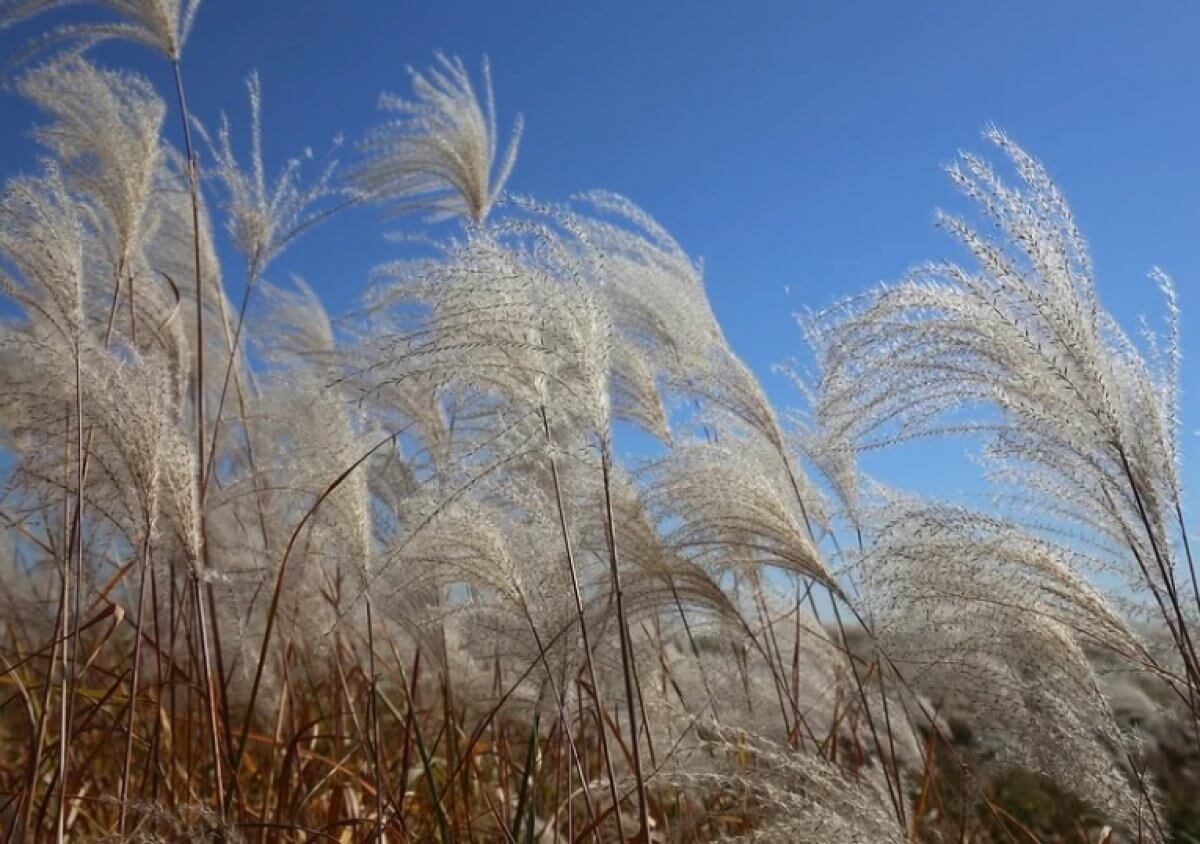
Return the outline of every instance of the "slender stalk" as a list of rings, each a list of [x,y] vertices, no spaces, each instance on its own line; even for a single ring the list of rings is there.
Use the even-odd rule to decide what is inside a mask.
[[[564,546],[565,557],[571,581],[576,612],[579,623],[586,667],[594,699],[598,710],[602,708],[599,685],[596,678],[589,632],[583,605],[581,590],[569,532],[567,525],[559,472],[554,451],[555,446],[548,421],[547,411],[543,405],[540,412],[547,447],[561,535]],[[599,717],[598,739],[605,765],[612,800],[614,806],[620,842],[625,842],[626,838],[619,806],[619,794],[606,732]]]
[[[131,270],[127,273],[128,289],[128,297],[127,299],[129,311],[130,325],[130,338],[133,345],[137,347],[137,324],[134,283],[134,276]]]
[[[884,750],[863,684],[857,668],[856,657],[850,650],[848,640],[837,604],[839,599],[844,600],[857,618],[857,613],[836,584],[827,583],[835,619],[856,687],[877,753],[883,758]],[[907,827],[903,802],[903,790],[897,762],[893,755],[891,772],[884,763],[885,781],[890,799],[897,818],[902,827]],[[815,548],[816,537],[792,463],[781,445],[776,445],[778,452],[787,474],[809,536]],[[889,744],[893,743],[888,716]]]
[[[69,750],[73,734],[72,727],[75,691],[79,679],[77,675],[79,654],[79,628],[81,607],[83,542],[81,534],[74,543],[75,556],[73,577],[74,581],[74,591],[71,597],[71,615],[72,641],[64,645],[64,654],[68,649],[70,653],[70,676],[63,675],[63,710],[62,733],[60,737],[60,788],[56,832],[57,840],[62,841],[65,834],[65,818],[67,810],[69,782]],[[80,342],[76,340],[74,356],[76,431],[76,475],[75,479],[76,491],[75,524],[81,528],[83,512],[84,448],[83,443],[82,386],[80,361],[81,349]]]
[[[118,799],[119,820],[118,825],[119,834],[124,837],[126,830],[130,774],[132,759],[133,741],[143,642],[142,625],[147,583],[150,578],[151,534],[151,520],[147,519],[144,542],[142,550],[142,569],[140,574],[135,622],[135,641],[132,671],[130,681],[130,695],[126,728],[126,741]]]
[[[70,682],[67,678],[68,652],[73,670],[77,656],[76,644],[78,631],[80,574],[82,565],[82,540],[80,534],[82,514],[82,488],[88,475],[94,429],[89,428],[85,445],[83,439],[80,365],[81,345],[77,337],[74,349],[75,391],[75,407],[78,424],[77,439],[76,507],[73,513],[69,513],[69,503],[64,492],[64,549],[63,594],[64,608],[60,638],[66,640],[68,626],[72,626],[72,643],[63,647],[63,674],[61,732],[62,736],[71,736],[70,723],[73,698],[69,692]],[[102,346],[107,349],[111,340],[119,298],[124,261],[118,264],[114,276],[114,287],[108,311]],[[60,827],[63,817],[68,767],[67,748],[60,741],[58,774],[60,799],[59,814],[60,823],[56,830],[56,839],[61,841],[64,830]],[[70,561],[73,555],[77,557],[74,605],[75,613],[71,612],[68,595],[70,588]],[[66,436],[69,441],[71,422],[68,412],[66,424]],[[71,487],[64,467],[64,491]],[[68,453],[63,461],[70,459]]]
[[[408,789],[408,782],[413,746],[413,732],[416,715],[416,706],[417,684],[420,673],[420,659],[421,653],[418,648],[414,655],[413,666],[409,682],[405,684],[408,709],[404,722],[403,743],[401,766],[400,800],[403,801]],[[399,815],[403,817],[404,807],[402,802],[398,806]],[[401,661],[397,658],[396,663],[402,667]]]
[[[1177,496],[1174,503],[1174,507],[1185,552],[1185,556],[1188,562],[1191,584],[1193,592],[1193,597],[1197,607],[1198,618],[1200,615],[1200,588],[1198,588],[1196,567],[1190,545],[1189,537],[1180,502]]]
[[[201,548],[201,562],[207,555],[206,521],[203,506],[203,492],[205,488],[205,470],[204,343],[204,286],[201,248],[200,203],[197,163],[191,137],[190,120],[179,58],[172,58],[171,64],[180,116],[185,149],[193,231],[193,247],[196,321],[195,326],[196,344],[195,407],[197,460],[196,464]],[[192,571],[193,601],[199,627],[200,647],[204,673],[205,695],[213,757],[215,785],[221,806],[220,812],[223,818],[226,810],[218,724],[216,710],[218,697],[212,670],[212,659],[208,642],[209,626],[198,572]],[[228,723],[228,712],[226,707],[224,722]]]
[[[380,755],[382,751],[382,745],[379,727],[377,688],[379,678],[375,663],[374,630],[371,601],[369,595],[365,598],[368,640],[368,653],[370,676],[370,694],[369,713],[376,809],[376,822],[373,834],[374,841],[382,841],[384,824],[383,765]]]
[[[711,688],[708,677],[708,673],[704,664],[689,621],[673,579],[668,576],[666,579],[672,594],[673,601],[682,622],[687,640],[697,666],[698,672],[706,694],[712,703],[714,718],[720,721],[720,714],[715,702],[716,699]]]
[[[278,611],[289,560],[297,539],[310,519],[329,495],[334,491],[364,462],[380,448],[392,441],[395,435],[391,434],[363,454],[324,489],[297,524],[290,537],[276,571],[276,576],[250,694],[246,706],[246,713],[231,766],[231,774],[236,780],[246,750],[251,722],[274,626]]]
[[[880,738],[862,680],[857,667],[857,657],[851,652],[847,635],[837,605],[837,598],[831,595],[831,604],[842,642],[852,673],[876,751],[882,759],[885,750]],[[896,761],[893,757],[892,771],[889,773],[887,763],[883,765],[888,793],[898,820],[903,828],[907,826],[903,807],[903,797],[900,778]]]
[[[226,797],[226,792],[223,775],[223,757],[220,746],[217,706],[217,692],[213,675],[213,668],[208,639],[209,634],[199,573],[193,570],[190,574],[192,593],[198,628],[197,633],[200,649],[201,667],[205,677],[204,688],[204,702],[208,721],[210,748],[213,758],[215,785],[217,799],[224,808]]]
[[[54,688],[53,673],[59,662],[59,648],[66,634],[66,616],[68,600],[67,567],[65,557],[61,573],[61,584],[56,616],[55,633],[47,670],[47,681],[44,687],[33,749],[31,754],[24,799],[22,821],[15,834],[24,836],[30,833],[36,799],[36,790],[41,760],[41,754],[44,748],[51,699]],[[63,541],[65,550],[70,520],[68,494],[69,484],[67,480],[69,469],[69,438],[70,418],[67,414],[64,436],[63,488],[64,492],[63,509]]]
[[[579,769],[582,777],[582,769],[576,745],[570,734],[566,717],[566,704],[546,655],[546,650],[537,627],[528,611],[528,604],[525,597],[521,595],[522,610],[527,623],[530,628],[550,685],[558,713],[562,735],[568,745],[571,760]],[[590,819],[595,817],[595,811],[589,787],[585,779],[583,783],[583,795]]]
[[[607,440],[601,440],[601,457],[607,540],[609,551],[610,572],[615,599],[621,649],[621,657],[631,737],[631,752],[636,782],[640,819],[639,842],[649,842],[649,811],[642,770],[637,711],[636,693],[632,670],[632,645],[624,607],[623,594],[620,582],[619,565],[615,534],[615,524],[611,499],[610,466],[611,457]]]
[[[204,475],[205,482],[202,491],[202,499],[206,494],[209,481],[213,472],[218,436],[229,386],[234,370],[247,310],[251,295],[258,279],[257,270],[250,270],[248,274],[232,338],[229,343],[229,351],[214,418],[207,466]],[[247,435],[247,446],[249,449],[249,440]],[[240,398],[240,381],[239,383],[239,400]]]
[[[1139,484],[1135,480],[1134,473],[1123,448],[1118,444],[1117,450],[1141,520],[1148,539],[1178,627],[1177,645],[1183,658],[1193,695],[1200,693],[1200,663],[1192,642],[1189,628],[1180,605],[1169,560],[1161,550],[1144,501]],[[1197,704],[1193,699],[1193,718],[1197,718]],[[1168,616],[1165,619],[1170,626],[1172,619]]]
[[[189,114],[179,59],[172,59],[171,64],[181,121],[187,166],[187,177],[189,189],[193,230],[193,250],[195,283],[196,331],[196,397],[197,455],[200,486],[203,490],[205,443],[204,390],[204,304],[200,225],[200,208],[197,164],[192,143]]]

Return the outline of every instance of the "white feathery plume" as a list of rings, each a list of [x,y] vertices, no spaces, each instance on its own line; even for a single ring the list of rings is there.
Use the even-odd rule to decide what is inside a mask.
[[[265,284],[267,310],[258,338],[267,361],[274,365],[268,373],[273,420],[255,434],[265,452],[273,455],[279,480],[314,497],[369,450],[372,437],[364,430],[369,424],[341,391],[330,387],[339,353],[333,327],[323,305],[304,281],[295,278],[292,290]],[[366,581],[374,552],[371,502],[368,471],[354,471],[323,502],[313,524],[324,538],[317,551],[334,563],[341,562],[357,576],[359,586]]]
[[[437,219],[462,215],[475,224],[482,223],[501,194],[514,164],[523,123],[518,116],[509,143],[498,164],[497,122],[488,63],[484,60],[482,103],[461,60],[437,54],[437,65],[425,72],[411,70],[413,100],[385,94],[380,101],[381,108],[402,116],[371,131],[361,144],[365,157],[356,174],[356,182],[367,192],[392,206],[396,213],[426,209]]]
[[[246,263],[248,279],[256,279],[289,243],[352,199],[352,195],[333,183],[338,164],[336,160],[328,161],[310,183],[304,184],[302,178],[303,158],[290,158],[277,175],[269,183],[263,158],[261,113],[262,105],[261,85],[256,72],[246,80],[250,111],[250,157],[247,165],[243,165],[234,151],[229,121],[223,113],[215,139],[197,122],[198,132],[207,144],[213,161],[212,174],[224,189],[226,225],[234,245]],[[343,200],[332,205],[327,202],[332,199]]]
[[[433,589],[443,597],[430,621],[446,621],[451,616],[459,616],[460,638],[481,665],[499,660],[502,665],[536,666],[530,677],[538,698],[552,690],[557,698],[568,679],[583,666],[577,637],[556,635],[574,622],[575,614],[564,569],[558,563],[558,526],[542,493],[531,494],[512,483],[502,483],[496,491],[505,493],[505,504],[521,504],[517,513],[498,510],[476,496],[464,498],[438,511],[413,539],[389,563],[388,583],[403,589]]]
[[[0,269],[0,290],[20,306],[29,320],[28,331],[48,343],[63,342],[68,347],[79,342],[85,331],[85,236],[79,207],[69,193],[61,172],[56,165],[46,162],[42,177],[16,177],[7,183],[0,206],[0,252],[16,271],[16,279]]]
[[[905,690],[918,693],[940,710],[963,713],[974,738],[968,751],[978,774],[989,776],[1013,764],[1044,774],[1063,788],[1090,802],[1131,831],[1141,830],[1157,841],[1149,800],[1154,795],[1139,770],[1144,764],[1135,738],[1121,732],[1093,669],[1093,661],[1126,670],[1143,662],[1147,650],[1105,597],[1074,572],[1077,555],[1030,535],[1011,524],[959,508],[895,498],[873,513],[873,542],[864,562],[864,586],[876,644],[905,679]]]
[[[863,528],[862,511],[862,490],[864,479],[859,470],[856,444],[847,439],[844,432],[835,432],[820,426],[808,412],[793,411],[785,415],[787,443],[792,453],[815,468],[832,492],[832,501],[849,524],[860,536]],[[820,399],[808,376],[799,370],[795,360],[775,366],[775,371],[784,375],[798,391],[809,408],[817,406]]]
[[[391,294],[402,302],[426,308],[426,315],[414,329],[403,330],[384,341],[383,362],[371,368],[375,385],[388,385],[416,379],[444,386],[460,384],[504,398],[526,409],[544,407],[551,413],[578,420],[598,436],[607,437],[612,414],[608,382],[612,335],[608,316],[592,290],[573,280],[569,270],[548,262],[540,252],[502,245],[492,238],[476,238],[450,252],[443,263]]]
[[[194,462],[189,439],[181,427],[169,369],[152,360],[139,361],[133,365],[98,350],[88,359],[84,386],[85,423],[92,432],[93,459],[99,464],[96,480],[101,488],[90,492],[107,511],[113,502],[129,496],[131,514],[138,517],[128,532],[130,539],[138,537],[143,529],[156,530],[160,514],[178,547],[182,548],[191,564],[199,565],[199,513],[192,476]]]
[[[614,518],[620,529],[617,538],[619,557],[628,573],[623,583],[631,618],[636,619],[658,614],[677,615],[681,606],[695,614],[694,622],[706,615],[722,619],[733,628],[740,622],[740,614],[733,600],[710,570],[696,560],[665,544],[658,531],[653,515],[647,508],[646,495],[622,469],[615,466],[610,479]],[[600,558],[606,551],[601,490],[584,488],[581,494],[598,499],[578,501],[576,524],[581,534],[581,546]]]
[[[33,42],[28,54],[65,43],[85,48],[103,41],[115,39],[134,42],[160,53],[170,61],[178,61],[193,24],[201,0],[3,0],[0,4],[0,31],[44,12],[79,5],[89,5],[112,13],[118,20],[89,21],[58,26]]]
[[[705,294],[702,270],[655,220],[629,200],[607,192],[594,191],[578,197],[592,212],[614,218],[612,222],[597,216],[579,217],[574,221],[591,247],[602,255],[600,287],[623,337],[656,369],[681,380],[694,369],[692,358],[704,356],[723,341]]]
[[[901,844],[910,838],[887,807],[887,799],[873,780],[859,777],[815,754],[798,752],[765,738],[713,721],[706,721],[696,725],[692,751],[683,762],[659,774],[662,779],[693,793],[734,793],[752,808],[756,823],[749,833],[723,839],[753,842],[777,842],[810,841],[816,844],[877,844],[881,842]]]
[[[1200,663],[1186,628],[1195,625],[1193,586],[1181,565],[1182,514],[1177,467],[1177,384],[1170,372],[1178,367],[1176,328],[1170,328],[1168,378],[1157,377],[1137,348],[1098,302],[1086,248],[1063,198],[1042,167],[997,130],[987,136],[1009,156],[1025,187],[1010,188],[979,158],[965,153],[949,171],[957,184],[978,203],[1003,236],[998,242],[978,233],[960,219],[943,215],[940,222],[964,244],[979,265],[974,272],[949,263],[921,266],[904,281],[842,304],[809,323],[822,366],[816,421],[834,435],[865,449],[917,437],[966,432],[983,433],[999,480],[1018,492],[1025,506],[1051,529],[1080,531],[1099,542],[1107,562],[1144,598],[1144,611],[1168,624],[1192,686],[1200,689]]]
[[[637,347],[617,339],[612,348],[609,377],[612,411],[614,418],[633,423],[662,442],[669,443],[672,439],[667,412],[655,378],[655,374],[646,358]]]
[[[639,352],[671,391],[701,404],[702,417],[715,424],[764,439],[786,472],[793,494],[806,511],[814,495],[811,485],[790,459],[780,421],[756,378],[730,347],[717,322],[704,289],[702,269],[656,221],[626,198],[603,192],[593,192],[580,197],[592,209],[617,221],[586,217],[578,222],[589,245],[600,256],[595,262],[602,280],[598,288],[613,315],[614,332],[634,355]],[[820,524],[816,513],[805,513],[816,528]]]
[[[154,221],[146,219],[161,159],[160,134],[165,112],[164,104],[147,81],[135,74],[98,68],[76,54],[58,58],[24,74],[17,83],[18,90],[55,119],[51,124],[35,129],[35,137],[50,150],[69,174],[72,187],[88,200],[94,224],[101,233],[115,274],[128,271],[147,229]]]
[[[291,286],[287,287],[264,283],[264,313],[254,336],[260,353],[284,375],[293,369],[312,371],[318,379],[332,380],[337,371],[337,362],[344,352],[339,346],[331,319],[319,297],[310,285],[301,278],[293,276]]]
[[[671,454],[652,467],[648,493],[652,509],[667,527],[666,542],[672,549],[718,568],[752,570],[761,566],[776,567],[812,578],[836,591],[840,590],[813,542],[790,489],[771,465],[755,459],[757,450],[749,443],[739,443],[736,449],[720,444],[693,444],[676,447]]]
[[[196,359],[195,317],[196,295],[194,252],[195,246],[190,196],[185,175],[186,162],[168,148],[152,198],[155,225],[149,235],[145,250],[145,264],[156,284],[139,285],[139,310],[148,291],[155,291],[163,321],[172,324],[171,338],[183,344],[177,351],[185,373],[189,378]],[[235,328],[231,321],[236,311],[228,298],[214,238],[212,220],[201,194],[198,213],[204,312],[205,390],[219,392],[230,353],[242,356],[241,348],[232,353]],[[245,372],[245,361],[238,361],[237,372]],[[206,413],[213,409],[206,403]]]

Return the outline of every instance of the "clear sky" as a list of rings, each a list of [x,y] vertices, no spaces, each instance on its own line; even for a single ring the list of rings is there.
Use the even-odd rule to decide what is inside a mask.
[[[921,259],[962,256],[932,224],[934,208],[967,209],[939,168],[961,147],[983,150],[978,131],[993,121],[1047,163],[1071,202],[1093,250],[1101,296],[1130,330],[1138,313],[1160,314],[1160,302],[1145,273],[1158,264],[1179,283],[1190,361],[1200,350],[1200,204],[1200,62],[1196,54],[1200,7],[1190,3],[1066,2],[649,2],[399,2],[395,0],[205,0],[184,58],[192,107],[206,121],[223,109],[244,129],[243,77],[256,68],[264,85],[266,149],[276,162],[308,145],[320,150],[338,130],[352,141],[377,120],[378,93],[407,91],[406,65],[425,66],[435,50],[461,55],[473,68],[488,54],[504,128],[519,110],[527,120],[525,137],[510,189],[554,201],[595,186],[623,192],[648,209],[706,264],[710,293],[728,337],[783,407],[795,398],[769,365],[803,352],[791,314],[899,275]],[[301,271],[336,311],[362,288],[368,269],[393,254],[373,211],[362,210],[338,218],[286,255],[273,274]],[[958,444],[942,450],[912,450],[868,463],[887,480],[932,492],[971,487]],[[31,167],[30,111],[9,94],[0,92],[0,174]],[[1198,375],[1185,377],[1186,460],[1195,467]],[[165,69],[145,55],[106,47],[101,58],[135,61],[166,84]],[[7,54],[40,24],[0,35],[0,52]]]

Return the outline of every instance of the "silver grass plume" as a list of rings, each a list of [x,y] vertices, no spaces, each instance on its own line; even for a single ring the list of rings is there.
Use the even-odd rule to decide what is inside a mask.
[[[0,290],[23,309],[29,321],[26,328],[35,342],[66,348],[78,344],[86,330],[84,273],[85,257],[85,236],[80,209],[69,193],[61,172],[55,164],[47,163],[42,177],[18,177],[7,182],[0,206],[0,252],[17,272],[16,279],[0,269]]]
[[[538,202],[526,197],[512,197],[513,204],[533,220],[510,219],[490,227],[496,236],[526,236],[553,275],[568,282],[568,288],[582,289],[583,296],[594,300],[597,312],[606,315],[601,326],[607,348],[607,402],[613,419],[632,423],[664,443],[672,442],[670,423],[662,392],[662,366],[649,339],[629,331],[623,323],[628,315],[621,313],[622,258],[609,242],[603,224],[579,214],[568,207]],[[641,278],[639,283],[653,285],[652,279]]]
[[[211,136],[197,121],[196,128],[208,147],[213,163],[208,174],[216,179],[225,194],[223,206],[227,229],[234,245],[244,260],[248,278],[257,279],[288,244],[353,198],[353,194],[335,183],[338,161],[328,159],[314,178],[305,183],[302,172],[304,159],[313,157],[309,149],[302,156],[288,159],[275,178],[268,180],[262,149],[262,97],[260,79],[255,72],[247,80],[250,120],[250,157],[243,165],[235,151],[228,117],[222,114],[216,137]]]
[[[237,369],[242,362],[242,341],[249,305],[263,274],[274,259],[295,239],[351,202],[351,194],[333,185],[337,160],[328,160],[317,177],[310,184],[303,184],[300,158],[290,159],[269,185],[262,152],[261,90],[257,74],[252,74],[247,83],[250,108],[250,162],[243,167],[234,152],[228,118],[223,114],[215,141],[197,120],[197,132],[206,141],[214,161],[213,174],[224,188],[226,227],[235,248],[242,256],[245,268],[244,290],[230,337],[226,315],[222,313],[227,335],[227,356],[213,426],[211,455],[218,453],[218,439],[232,379],[243,430],[252,427],[247,417],[246,383],[250,373]],[[247,462],[255,469],[249,433],[245,433]],[[267,542],[268,527],[260,517],[262,539]],[[262,493],[255,478],[256,495],[261,503]],[[218,292],[217,302],[224,306],[224,292]],[[318,309],[316,318],[324,318],[324,309]]]
[[[907,833],[888,809],[886,796],[871,780],[859,778],[816,754],[796,751],[765,738],[709,720],[697,724],[691,751],[681,763],[661,773],[660,779],[695,793],[734,793],[754,808],[757,822],[751,832],[723,839],[753,842],[778,842],[809,841],[818,844],[908,842]]]
[[[1193,689],[1200,686],[1200,667],[1188,628],[1196,624],[1194,569],[1182,563],[1183,520],[1178,468],[1178,331],[1173,289],[1163,275],[1156,276],[1168,300],[1168,334],[1159,366],[1152,365],[1098,302],[1087,251],[1066,203],[1042,166],[994,129],[987,136],[1006,153],[1024,184],[1021,189],[1006,186],[983,160],[966,153],[949,169],[953,179],[982,209],[1000,233],[997,240],[979,233],[959,218],[943,215],[940,222],[966,247],[979,266],[975,272],[950,263],[924,265],[899,284],[880,288],[815,317],[809,325],[822,368],[816,417],[822,428],[862,449],[908,439],[963,432],[984,434],[996,479],[1018,495],[1018,502],[1046,530],[1078,534],[1143,598],[1145,614],[1160,618],[1169,627]]]
[[[619,555],[629,574],[624,586],[631,619],[638,620],[662,613],[676,615],[681,605],[698,622],[707,617],[721,620],[733,628],[739,613],[730,595],[721,585],[710,569],[679,549],[664,542],[655,519],[647,504],[653,497],[637,486],[624,470],[614,467],[611,487],[614,517],[621,529],[617,539]],[[601,502],[584,500],[577,505],[582,545],[596,555],[603,554],[604,540]],[[587,490],[585,494],[599,496],[598,490]]]
[[[665,542],[678,553],[685,554],[706,565],[726,570],[753,571],[761,567],[774,567],[812,578],[836,591],[841,592],[814,543],[792,493],[780,471],[768,461],[763,461],[751,443],[738,443],[736,452],[731,445],[697,443],[678,447],[651,468],[648,495],[653,510],[666,528]]]
[[[296,279],[292,290],[264,284],[267,309],[257,338],[269,367],[263,376],[264,396],[261,402],[262,423],[254,428],[255,451],[262,454],[271,477],[268,486],[287,486],[301,493],[294,505],[302,512],[331,482],[368,452],[372,438],[377,439],[348,396],[330,386],[338,349],[333,327],[323,306],[303,281]],[[325,498],[309,529],[309,555],[320,567],[314,572],[299,564],[291,569],[294,605],[311,613],[313,602],[320,603],[318,583],[348,574],[355,592],[366,588],[374,553],[373,511],[367,470],[353,472]],[[291,520],[281,514],[280,522]]]
[[[256,343],[267,359],[279,364],[283,374],[296,365],[307,369],[349,399],[356,399],[363,413],[383,427],[406,432],[405,441],[420,443],[420,454],[406,453],[401,459],[404,474],[422,469],[426,476],[451,472],[455,446],[462,438],[463,428],[452,431],[446,407],[454,408],[454,402],[437,379],[421,378],[382,380],[376,354],[388,345],[379,336],[400,335],[410,329],[406,315],[394,318],[375,302],[368,307],[368,315],[361,323],[347,320],[339,322],[340,337],[335,337],[334,326],[315,292],[302,280],[294,277],[291,289],[265,284],[269,308],[266,323],[256,333]],[[401,488],[416,480],[414,474],[404,479]],[[403,444],[398,437],[397,449]]]
[[[820,426],[808,412],[792,411],[784,419],[787,445],[791,453],[814,467],[832,495],[826,497],[827,502],[835,506],[837,512],[860,537],[864,527],[862,498],[864,479],[858,467],[858,449],[855,443],[846,438],[845,431],[835,432]],[[806,407],[816,407],[820,400],[809,378],[799,371],[794,360],[775,367],[776,371],[785,375],[805,400]]]
[[[360,145],[365,157],[356,174],[356,182],[366,191],[390,205],[396,213],[425,209],[436,219],[462,215],[475,225],[484,221],[501,193],[515,162],[523,122],[518,116],[506,149],[498,163],[497,123],[489,68],[485,59],[483,71],[482,102],[461,59],[437,55],[435,66],[424,72],[410,69],[413,91],[412,100],[386,94],[380,98],[381,109],[401,115],[369,133]]]
[[[175,374],[175,395],[182,391],[189,351],[178,320],[179,292],[162,273],[167,267],[155,245],[174,221],[171,215],[162,213],[166,160],[159,140],[165,108],[149,83],[138,75],[99,68],[77,55],[65,55],[27,72],[17,82],[18,90],[53,118],[52,122],[35,130],[35,137],[55,156],[76,207],[80,223],[87,231],[85,262],[88,311],[109,314],[100,327],[105,343],[118,336],[125,345],[154,356],[166,355]],[[128,322],[116,319],[121,291],[127,292]]]
[[[609,380],[610,399],[613,417],[636,425],[662,442],[670,443],[672,439],[668,414],[661,395],[654,370],[638,348],[618,339],[613,345],[611,354]]]
[[[201,0],[1,0],[0,5],[0,31],[44,12],[79,5],[91,6],[111,13],[117,20],[90,21],[63,25],[50,30],[47,34],[34,41],[27,54],[66,43],[79,47],[87,47],[103,41],[117,39],[136,43],[158,52],[173,63],[178,61],[193,24]]]
[[[149,235],[144,258],[156,284],[139,285],[139,305],[145,291],[157,290],[161,307],[166,307],[165,315],[176,328],[174,338],[185,343],[178,351],[186,376],[193,378],[197,354],[195,333],[196,309],[193,230],[190,197],[185,173],[187,164],[168,147],[152,199],[156,225]],[[231,354],[241,357],[243,350],[233,346],[235,309],[228,297],[217,252],[212,219],[201,195],[198,216],[202,274],[204,321],[205,388],[207,393],[220,392],[225,367]],[[244,361],[237,361],[237,371],[245,372]],[[213,411],[212,402],[206,402],[206,415]]]
[[[590,247],[603,255],[601,288],[626,343],[655,369],[675,381],[683,381],[693,370],[693,357],[705,355],[723,342],[704,291],[702,269],[665,230],[644,211],[623,197],[595,190],[578,198],[592,214],[575,220]]]
[[[426,623],[450,624],[459,631],[454,634],[481,667],[496,665],[533,668],[528,684],[534,702],[543,698],[554,700],[583,665],[576,637],[559,635],[576,621],[564,572],[558,562],[558,528],[547,503],[513,483],[501,483],[496,491],[506,494],[506,503],[521,507],[517,513],[500,510],[473,496],[439,509],[417,535],[389,560],[388,584],[398,589],[432,589],[442,594]],[[486,697],[491,693],[481,682],[475,694]]]
[[[35,137],[49,149],[69,174],[73,188],[87,199],[94,226],[99,230],[115,275],[127,273],[152,219],[147,219],[161,158],[160,135],[166,107],[146,80],[134,74],[99,68],[79,56],[69,54],[23,74],[17,85],[19,91],[55,119],[51,124],[35,129]]]
[[[78,348],[82,378],[80,383],[82,423],[89,434],[89,453],[95,467],[85,491],[112,530],[130,541],[155,524],[161,500],[186,551],[194,526],[194,506],[177,474],[191,459],[180,439],[178,407],[174,400],[169,367],[157,359],[113,354],[101,348],[97,339],[86,335]],[[40,438],[53,438],[53,420],[75,401],[74,372],[75,347],[62,343],[40,341],[34,332],[7,331],[0,340],[2,346],[16,351],[24,366],[6,375],[3,388],[11,403],[11,430]],[[53,470],[35,470],[40,453],[27,445],[17,465],[20,472]]]
[[[92,434],[92,457],[95,467],[88,493],[98,510],[110,517],[124,508],[131,518],[124,535],[133,547],[144,531],[182,551],[189,564],[199,565],[199,511],[192,479],[194,459],[174,401],[170,370],[153,360],[128,362],[95,348],[85,357],[84,404],[84,424]],[[158,537],[160,517],[169,536]]]
[[[392,293],[399,303],[424,308],[427,315],[415,326],[385,339],[382,362],[372,367],[375,384],[393,384],[416,379],[442,385],[463,384],[534,410],[540,407],[573,418],[598,435],[606,438],[611,420],[611,404],[608,383],[612,331],[608,316],[594,291],[579,281],[570,268],[553,264],[537,251],[505,245],[490,237],[478,237],[452,250],[444,261]]]
[[[599,288],[608,303],[617,335],[632,355],[639,355],[654,368],[653,386],[658,382],[677,399],[685,399],[700,406],[697,422],[763,439],[784,471],[792,493],[814,530],[822,526],[815,490],[792,461],[780,421],[756,378],[731,349],[713,313],[704,288],[702,269],[656,221],[631,201],[613,194],[595,191],[579,197],[597,214],[614,219],[584,218],[580,224],[588,242],[602,258],[598,263],[604,282]]]
[[[1093,664],[1126,671],[1147,659],[1145,648],[1107,599],[1072,570],[1079,567],[1078,554],[1028,534],[1014,524],[959,508],[894,497],[872,513],[873,540],[866,558],[864,589],[877,645],[905,679],[905,691],[916,691],[940,711],[966,718],[973,738],[967,751],[977,773],[987,776],[1014,764],[1040,773],[1098,808],[1131,832],[1141,830],[1153,840],[1159,839],[1153,785],[1147,780],[1138,740],[1118,726]]]
[[[339,370],[338,363],[345,351],[339,347],[333,323],[323,304],[311,286],[301,278],[293,277],[290,287],[263,283],[263,310],[254,339],[258,350],[278,377],[286,377],[296,370],[310,374],[317,381],[332,382]]]

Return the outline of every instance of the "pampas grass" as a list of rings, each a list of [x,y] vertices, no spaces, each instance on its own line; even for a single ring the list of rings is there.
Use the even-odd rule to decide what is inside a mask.
[[[1170,280],[1156,274],[1168,315],[1164,336],[1139,344],[1101,307],[1078,226],[1044,168],[999,132],[989,132],[1023,185],[1013,189],[981,158],[965,155],[950,174],[996,226],[992,236],[944,216],[976,266],[931,265],[807,320],[818,370],[797,381],[806,407],[782,414],[727,342],[706,297],[703,267],[640,207],[599,191],[557,204],[506,194],[522,124],[502,151],[487,65],[477,83],[457,57],[411,74],[412,97],[381,100],[398,118],[368,133],[345,168],[303,153],[269,177],[262,156],[264,99],[252,75],[246,156],[224,116],[212,130],[187,108],[180,59],[198,3],[94,3],[115,17],[70,23],[33,40],[15,88],[40,108],[38,172],[8,179],[0,203],[0,287],[12,314],[0,327],[4,488],[0,499],[1,731],[0,818],[9,840],[691,841],[735,837],[764,841],[1169,840],[1189,774],[1162,762],[1200,740],[1197,597],[1178,466],[1179,319]],[[425,255],[379,266],[351,314],[331,316],[307,282],[274,277],[278,255],[340,210],[376,204],[429,245]],[[998,505],[989,513],[907,496],[869,481],[856,465],[860,450],[962,431],[984,437]],[[172,64],[182,153],[165,136],[166,101],[142,76],[96,64],[87,48],[109,37],[145,44]],[[1074,813],[1064,833],[1000,796],[1019,777],[1038,777]],[[618,458],[619,425],[636,424],[656,442],[644,460]],[[18,25],[64,3],[0,2],[0,26]],[[228,236],[244,294],[230,302],[216,240]]]

